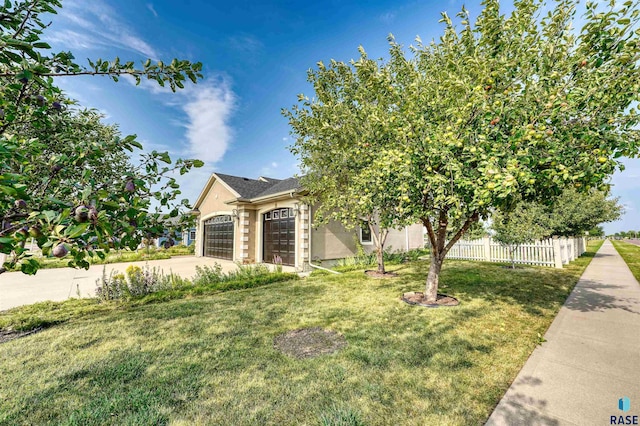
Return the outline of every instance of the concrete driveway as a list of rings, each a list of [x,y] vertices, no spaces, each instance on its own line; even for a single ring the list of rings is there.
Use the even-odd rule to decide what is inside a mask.
[[[221,265],[224,272],[235,270],[237,266],[234,262],[218,259],[190,256],[178,256],[171,259],[108,264],[91,266],[88,270],[67,268],[49,269],[39,270],[36,275],[31,276],[16,272],[9,272],[0,275],[0,311],[14,307],[44,301],[61,301],[69,298],[86,297],[95,297],[96,281],[101,277],[105,266],[107,277],[113,269],[123,273],[129,265],[136,265],[142,268],[146,265],[160,269],[165,273],[173,272],[185,278],[191,278],[196,274],[195,266],[212,266],[217,263]],[[283,270],[293,272],[294,268],[284,266]]]

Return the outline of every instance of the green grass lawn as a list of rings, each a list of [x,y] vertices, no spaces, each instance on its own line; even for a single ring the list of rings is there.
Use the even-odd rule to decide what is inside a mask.
[[[262,287],[144,305],[116,307],[90,316],[83,316],[0,346],[0,424],[177,424],[372,425],[483,424],[537,344],[600,244],[591,242],[588,253],[562,270],[535,268],[508,270],[494,264],[446,261],[441,280],[441,291],[460,299],[459,307],[430,309],[406,305],[398,299],[403,292],[423,289],[428,263],[419,261],[393,267],[401,276],[390,280],[371,279],[356,271],[337,276],[322,275]],[[273,346],[275,336],[301,327],[321,327],[343,333],[349,345],[336,354],[300,360],[278,353]]]
[[[614,246],[625,262],[626,263],[637,280],[640,281],[640,247],[623,241],[615,240],[611,240]]]

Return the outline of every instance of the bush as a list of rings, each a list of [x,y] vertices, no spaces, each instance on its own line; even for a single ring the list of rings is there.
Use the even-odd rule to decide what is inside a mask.
[[[338,260],[333,269],[339,272],[347,272],[362,269],[377,265],[377,259],[375,253],[371,254],[359,253],[358,255]],[[396,265],[410,261],[416,261],[422,256],[428,255],[429,251],[425,249],[413,249],[407,252],[401,251],[392,252],[389,250],[383,251],[383,257],[385,264]]]
[[[192,243],[191,245],[187,246],[183,244],[179,244],[171,247],[168,249],[164,249],[163,251],[172,255],[193,255],[195,252],[195,244]]]
[[[222,267],[216,263],[213,267],[207,266],[201,267],[196,265],[196,274],[193,280],[193,284],[197,286],[208,285],[234,280],[250,279],[259,276],[273,274],[265,264],[250,265],[243,265],[237,262],[238,269],[234,271],[231,271],[226,274],[222,272]],[[280,271],[274,272],[279,274]]]
[[[102,300],[115,300],[139,298],[149,294],[164,290],[168,290],[185,287],[191,285],[190,281],[172,273],[166,275],[156,268],[150,269],[146,264],[144,268],[132,265],[126,269],[126,275],[112,271],[108,278],[104,267],[102,277],[96,281],[97,286],[96,291],[97,297]]]
[[[185,279],[173,273],[165,274],[156,268],[129,266],[124,274],[112,271],[108,277],[104,268],[102,277],[96,281],[96,295],[101,300],[125,300],[140,299],[153,294],[164,293],[156,295],[155,300],[167,300],[179,297],[186,294],[200,294],[242,288],[249,288],[261,285],[299,278],[296,274],[270,271],[266,265],[244,265],[238,264],[238,269],[227,273],[222,273],[222,267],[217,263],[212,266],[196,266],[196,274],[192,280]]]
[[[106,274],[106,267],[104,267],[102,277],[96,281],[97,286],[96,291],[97,297],[102,300],[119,300],[128,298],[130,294],[126,280],[124,275],[112,270],[108,278]]]

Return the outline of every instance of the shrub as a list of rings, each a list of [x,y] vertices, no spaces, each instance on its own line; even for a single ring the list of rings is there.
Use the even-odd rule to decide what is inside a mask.
[[[192,245],[187,246],[183,244],[179,244],[174,246],[173,246],[168,249],[163,250],[163,251],[172,255],[193,255],[195,252],[195,244],[190,244]]]
[[[377,261],[375,253],[371,254],[361,252],[355,256],[339,259],[333,269],[340,272],[347,272],[357,270],[376,265]],[[399,251],[391,252],[390,249],[383,253],[385,263],[391,265],[404,263],[410,261],[416,261],[422,256],[428,255],[430,251],[423,249],[413,249],[407,252]]]
[[[137,298],[153,293],[164,290],[169,290],[186,287],[191,285],[190,281],[172,273],[166,274],[156,268],[150,269],[146,264],[144,268],[132,265],[126,269],[126,275],[112,271],[107,278],[105,267],[101,279],[97,280],[97,285],[96,294],[99,299],[104,300],[115,300]]]
[[[237,263],[238,268],[225,274],[222,271],[222,266],[216,263],[213,267],[207,266],[201,267],[196,265],[196,274],[192,281],[195,286],[208,285],[235,280],[250,279],[254,277],[273,274],[265,264],[247,265],[242,265],[241,263]],[[275,273],[282,273],[277,269]]]
[[[130,294],[125,277],[124,275],[113,270],[111,272],[107,278],[106,267],[103,267],[103,272],[101,278],[96,281],[97,286],[96,291],[97,297],[102,300],[118,300],[128,298]]]

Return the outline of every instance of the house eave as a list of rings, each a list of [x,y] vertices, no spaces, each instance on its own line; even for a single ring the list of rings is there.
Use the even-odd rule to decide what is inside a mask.
[[[279,193],[271,194],[261,197],[251,199],[250,201],[252,204],[257,203],[262,203],[271,201],[275,201],[283,199],[288,199],[299,198],[299,192],[296,190],[290,190],[284,191]]]

